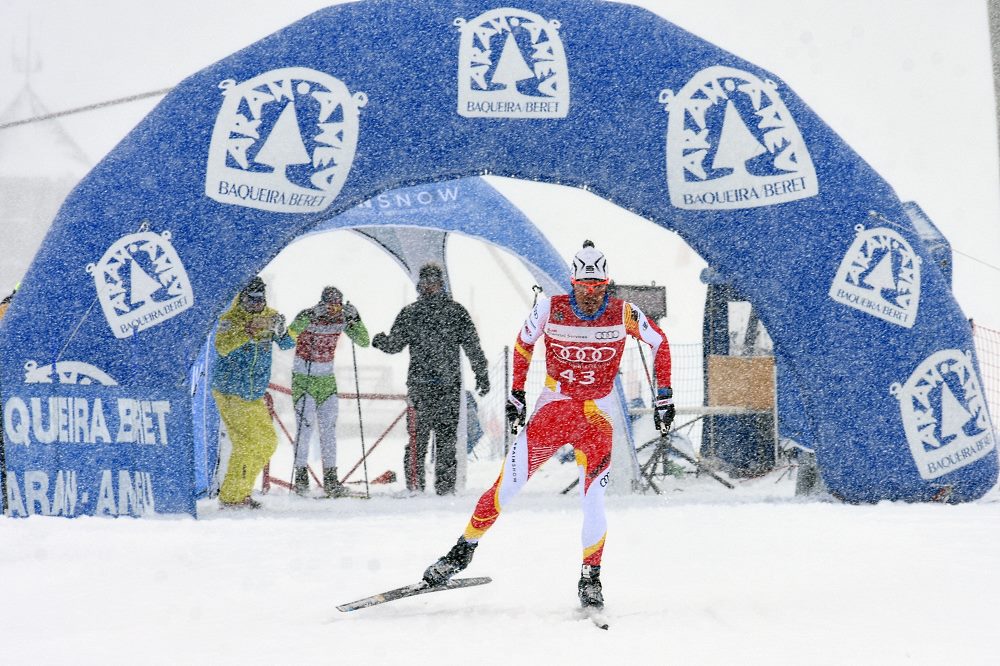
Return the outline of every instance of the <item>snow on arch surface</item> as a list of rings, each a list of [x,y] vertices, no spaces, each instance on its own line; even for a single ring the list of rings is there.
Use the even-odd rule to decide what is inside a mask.
[[[399,185],[488,173],[580,186],[676,232],[755,303],[782,356],[814,404],[818,458],[830,489],[849,501],[974,499],[990,488],[998,476],[994,436],[987,421],[969,327],[892,189],[822,122],[779,78],[634,6],[593,1],[567,2],[536,0],[501,9],[483,2],[358,2],[318,12],[185,79],[68,197],[4,324],[2,377],[9,465],[36,508],[56,512],[39,476],[26,486],[24,470],[50,470],[45,483],[55,484],[55,470],[73,471],[89,499],[76,512],[130,513],[156,511],[192,511],[188,373],[205,335],[237,286],[259,270],[279,249],[319,221]],[[29,360],[40,366],[65,361],[87,362],[117,380],[118,386],[26,383],[22,369]],[[38,409],[68,415],[53,432],[31,424]],[[131,292],[134,263],[162,286]],[[108,436],[94,423],[100,409]],[[859,232],[871,237],[855,248]]]

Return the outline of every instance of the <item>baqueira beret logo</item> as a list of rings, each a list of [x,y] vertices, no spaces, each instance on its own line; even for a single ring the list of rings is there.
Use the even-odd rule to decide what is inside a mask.
[[[921,258],[898,232],[883,226],[866,230],[861,224],[854,228],[857,235],[843,258],[829,291],[829,297],[838,302],[888,322],[907,328],[914,327],[919,306],[921,285]]]
[[[819,190],[817,176],[808,150],[797,125],[779,94],[777,83],[731,67],[713,66],[700,71],[676,94],[668,89],[661,91],[659,99],[669,113],[666,147],[667,182],[672,205],[679,208],[693,210],[745,209],[777,204],[815,196]]]
[[[242,83],[230,79],[218,85],[223,92],[223,102],[214,126],[207,163],[205,195],[218,202],[273,212],[306,213],[324,211],[341,191],[352,166],[358,141],[360,109],[367,104],[367,96],[361,92],[351,94],[343,82],[325,73],[302,67],[290,67],[266,72]]]
[[[926,480],[935,479],[979,460],[995,449],[995,441],[984,395],[975,368],[971,352],[964,353],[957,349],[947,349],[936,352],[923,361],[903,384],[893,383],[889,392],[898,399],[906,438],[915,463],[921,477]]]
[[[504,118],[553,119],[564,118],[568,115],[570,97],[567,59],[559,33],[559,20],[546,20],[534,13],[519,9],[506,7],[488,11],[469,21],[459,17],[453,23],[461,31],[458,68],[458,115],[470,118]]]
[[[170,241],[171,235],[168,230],[158,234],[148,230],[121,238],[108,248],[98,263],[87,265],[86,269],[92,276],[103,313],[116,338],[126,338],[141,331],[158,325],[192,307],[194,302],[194,294],[185,267]]]

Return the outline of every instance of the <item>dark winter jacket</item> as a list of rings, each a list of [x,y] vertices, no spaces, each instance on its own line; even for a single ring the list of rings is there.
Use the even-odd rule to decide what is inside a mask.
[[[407,385],[412,391],[423,388],[448,387],[457,389],[460,385],[461,370],[459,348],[463,348],[479,383],[488,386],[488,367],[475,327],[467,310],[443,291],[429,296],[420,296],[417,301],[403,308],[397,316],[388,335],[377,335],[372,342],[373,346],[387,353],[398,353],[409,345],[410,357]]]

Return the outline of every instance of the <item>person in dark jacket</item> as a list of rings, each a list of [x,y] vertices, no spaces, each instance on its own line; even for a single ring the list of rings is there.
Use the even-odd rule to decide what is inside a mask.
[[[435,264],[428,264],[420,268],[417,301],[403,308],[397,316],[388,335],[380,333],[373,337],[372,346],[389,354],[398,353],[408,346],[410,355],[407,383],[411,417],[409,424],[411,439],[404,457],[404,474],[409,491],[425,490],[425,459],[431,432],[435,438],[435,491],[440,495],[454,493],[457,473],[456,440],[461,394],[460,348],[466,353],[476,378],[476,389],[481,397],[489,391],[488,365],[475,328],[468,311],[445,291],[442,268]]]

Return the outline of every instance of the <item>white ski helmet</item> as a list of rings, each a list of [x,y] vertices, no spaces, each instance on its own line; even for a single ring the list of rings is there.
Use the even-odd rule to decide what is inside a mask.
[[[608,280],[607,263],[604,254],[595,248],[593,242],[585,239],[582,249],[575,254],[572,263],[572,276],[573,280],[591,279]]]

